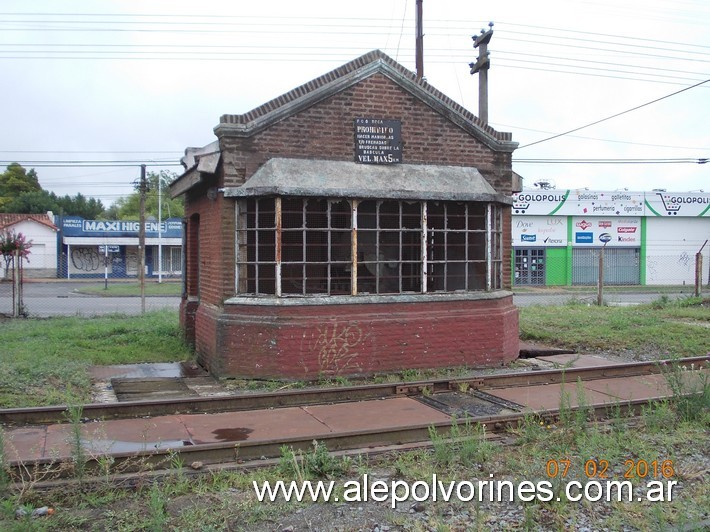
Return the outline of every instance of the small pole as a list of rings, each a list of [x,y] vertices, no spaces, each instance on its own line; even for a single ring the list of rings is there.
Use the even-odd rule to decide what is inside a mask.
[[[416,76],[417,80],[422,80],[424,75],[423,52],[423,39],[424,35],[423,30],[423,0],[416,0]]]
[[[160,174],[158,177],[158,225],[157,229],[158,233],[158,284],[162,283],[162,232],[161,228],[162,224],[162,196],[161,192],[162,186],[162,180]]]
[[[602,307],[603,303],[603,288],[604,266],[604,254],[606,243],[599,250],[599,262],[598,269],[599,267],[598,280],[598,284],[597,305]]]
[[[695,297],[700,297],[702,293],[702,269],[703,257],[702,252],[705,246],[709,242],[706,240],[703,245],[700,249],[696,254],[695,261]]]
[[[146,166],[144,163],[141,167],[140,194],[140,198],[139,209],[140,213],[139,230],[139,277],[140,287],[141,309],[141,313],[145,314],[145,203],[147,186],[146,185]]]
[[[21,258],[19,249],[14,250],[13,267],[13,317],[19,317],[21,313],[22,303],[20,272],[20,262]]]
[[[108,244],[105,243],[104,248],[104,278],[105,282],[104,285],[104,289],[107,290],[108,288],[108,262],[109,264],[108,257]]]

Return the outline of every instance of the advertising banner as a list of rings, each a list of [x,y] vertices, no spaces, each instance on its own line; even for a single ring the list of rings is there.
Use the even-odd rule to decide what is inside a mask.
[[[573,236],[572,245],[578,247],[597,247],[605,244],[609,247],[639,247],[641,243],[640,217],[616,218],[610,216],[606,218],[592,217],[574,217],[572,221],[573,229]]]

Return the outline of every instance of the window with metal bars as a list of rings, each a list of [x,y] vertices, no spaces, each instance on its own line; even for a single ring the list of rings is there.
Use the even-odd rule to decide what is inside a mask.
[[[444,201],[368,200],[286,197],[243,199],[237,203],[237,293],[242,294],[288,296],[326,295],[387,294],[495,290],[502,288],[502,210],[496,204]]]

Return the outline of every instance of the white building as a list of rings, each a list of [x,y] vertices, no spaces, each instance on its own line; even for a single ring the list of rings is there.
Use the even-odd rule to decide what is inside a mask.
[[[52,220],[51,214],[18,214],[0,213],[0,232],[22,233],[31,244],[30,253],[23,265],[23,276],[36,278],[45,277],[56,277],[57,259],[57,229]],[[7,275],[5,269],[6,265],[4,260],[0,260],[0,279]]]

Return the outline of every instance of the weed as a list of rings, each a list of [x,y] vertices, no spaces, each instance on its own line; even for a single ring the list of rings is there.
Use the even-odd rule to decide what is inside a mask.
[[[674,362],[666,363],[664,360],[661,364],[661,371],[673,395],[673,405],[678,414],[681,421],[689,422],[698,421],[707,416],[710,409],[710,381],[707,373],[696,371],[694,367],[687,368]]]
[[[676,414],[673,409],[670,400],[665,400],[661,401],[652,401],[647,405],[642,407],[642,413],[641,418],[647,431],[654,433],[658,433],[677,424],[677,419]]]
[[[435,462],[441,465],[448,466],[459,464],[466,466],[479,465],[489,459],[493,452],[495,446],[486,440],[485,425],[478,423],[472,423],[468,417],[461,423],[454,416],[448,435],[444,436],[439,434],[432,426],[428,431],[433,445]]]
[[[290,476],[300,482],[304,480],[316,478],[332,478],[345,474],[350,468],[353,462],[349,459],[341,459],[332,456],[325,445],[314,440],[312,452],[305,453],[300,450],[295,450],[291,447],[285,446],[281,447],[281,454],[278,467],[280,473]]]
[[[422,374],[420,370],[416,369],[407,369],[401,372],[401,376],[402,380],[406,382],[418,380],[422,378]]]
[[[657,310],[666,308],[669,304],[670,302],[670,298],[666,295],[664,294],[655,300],[650,304],[652,308]]]
[[[158,484],[153,484],[149,490],[148,503],[148,518],[146,524],[146,529],[157,532],[162,532],[165,528],[168,517],[165,510],[166,502],[165,494],[161,490]]]
[[[70,442],[72,458],[74,467],[74,473],[81,484],[84,479],[86,470],[87,456],[83,443],[82,428],[82,423],[83,407],[80,405],[69,405],[64,415],[67,421],[69,422],[71,430],[71,438]]]
[[[511,429],[511,432],[518,437],[517,444],[522,445],[522,444],[537,443],[541,442],[546,438],[547,434],[545,429],[546,425],[545,420],[539,416],[534,414],[526,413],[523,418],[516,427]]]

